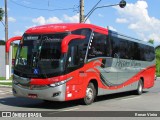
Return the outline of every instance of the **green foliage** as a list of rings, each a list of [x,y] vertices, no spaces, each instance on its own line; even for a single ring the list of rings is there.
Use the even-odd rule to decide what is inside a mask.
[[[154,40],[152,39],[151,39],[147,42],[153,44],[154,44]]]
[[[4,77],[0,77],[0,81],[6,80],[6,78]],[[9,80],[12,80],[13,77],[10,77]]]
[[[13,52],[12,56],[13,54],[12,59],[15,59],[17,50],[18,48],[18,46],[14,46],[13,49],[12,54]]]
[[[160,47],[157,47],[156,50],[156,72],[157,76],[160,76]]]
[[[12,82],[0,82],[0,86],[3,85],[8,86],[12,86]]]
[[[5,45],[5,41],[4,40],[0,40],[0,45]]]
[[[2,21],[4,15],[4,11],[1,7],[0,9],[0,21]]]

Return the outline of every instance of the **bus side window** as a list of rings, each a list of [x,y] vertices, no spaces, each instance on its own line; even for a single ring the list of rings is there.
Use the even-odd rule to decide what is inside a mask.
[[[78,46],[70,46],[68,57],[68,67],[74,67],[79,65],[79,57],[78,50]]]
[[[95,31],[94,35],[93,40],[90,40],[92,41],[88,44],[90,44],[88,54],[88,59],[90,59],[98,57],[110,57],[110,43],[107,36],[104,34],[96,33]]]
[[[132,54],[133,51],[132,50],[133,46],[133,44],[128,41],[121,38],[115,37],[116,36],[111,36],[112,50],[112,57],[114,58],[129,59],[133,59],[133,54]],[[132,51],[131,53],[130,51],[131,51]]]

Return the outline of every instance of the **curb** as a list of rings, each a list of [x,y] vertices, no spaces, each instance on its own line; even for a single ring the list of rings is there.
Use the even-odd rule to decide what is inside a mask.
[[[12,81],[0,81],[0,85],[2,83],[12,83]]]
[[[0,83],[12,83],[12,81],[0,81]]]
[[[12,86],[6,85],[0,85],[0,87],[12,88]]]

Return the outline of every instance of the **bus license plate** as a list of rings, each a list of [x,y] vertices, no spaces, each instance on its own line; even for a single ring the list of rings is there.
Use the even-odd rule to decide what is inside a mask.
[[[29,99],[30,98],[34,98],[32,99],[37,98],[37,94],[28,94]]]

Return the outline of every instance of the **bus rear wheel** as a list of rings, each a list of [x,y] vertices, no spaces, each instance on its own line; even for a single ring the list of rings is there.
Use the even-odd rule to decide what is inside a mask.
[[[143,92],[143,81],[141,80],[139,80],[138,85],[136,92],[137,95],[141,95]]]
[[[82,104],[88,105],[92,104],[94,102],[96,95],[96,91],[95,87],[93,83],[89,83],[89,84],[86,90],[86,94],[85,98],[83,98],[82,102],[84,103]]]

